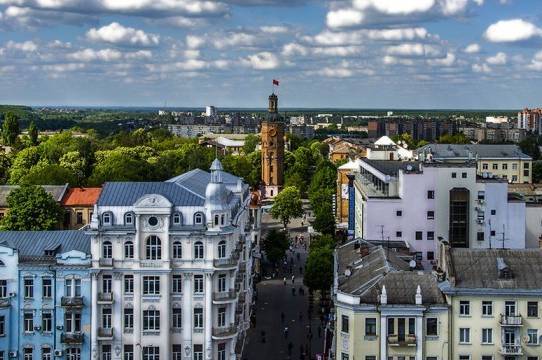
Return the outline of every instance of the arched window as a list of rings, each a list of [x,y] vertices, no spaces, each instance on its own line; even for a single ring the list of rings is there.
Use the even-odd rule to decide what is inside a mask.
[[[215,215],[214,220],[214,225],[217,226],[219,225],[219,215]]]
[[[223,213],[221,216],[221,225],[224,225],[225,223],[225,216]]]
[[[103,243],[102,256],[104,258],[108,258],[108,259],[112,258],[112,244],[110,241],[106,241]]]
[[[173,258],[176,259],[181,259],[182,257],[182,246],[181,242],[177,241],[176,240],[173,244],[173,250],[172,248]]]
[[[125,259],[133,259],[134,257],[134,245],[132,241],[126,241],[124,245],[124,255]]]
[[[197,241],[194,245],[194,258],[197,259],[203,259],[204,257],[204,246],[202,242],[201,241]]]
[[[133,213],[129,212],[124,215],[124,224],[127,225],[133,225],[134,223],[134,217]]]
[[[218,258],[225,258],[226,256],[226,242],[223,240],[218,243]]]
[[[102,214],[102,221],[103,225],[111,225],[112,223],[112,214],[109,212],[105,212],[107,213]]]
[[[176,225],[182,225],[182,216],[179,212],[173,214],[173,224]]]
[[[160,239],[156,236],[152,235],[147,238],[146,243],[146,259],[149,260],[157,260],[161,259],[161,243]]]
[[[194,223],[198,225],[200,225],[204,223],[203,216],[203,214],[199,212],[194,215]]]

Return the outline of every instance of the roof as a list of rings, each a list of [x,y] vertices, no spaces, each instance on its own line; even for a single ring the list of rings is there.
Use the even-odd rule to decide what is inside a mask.
[[[400,170],[409,171],[408,168],[409,166],[413,169],[409,170],[412,171],[418,171],[420,162],[416,161],[410,161],[388,160],[373,160],[364,158],[365,159],[360,160],[368,164],[382,173],[388,175],[393,176],[397,176]]]
[[[218,143],[226,147],[242,147],[245,145],[245,141],[243,140],[235,140],[224,137],[219,137],[214,140]]]
[[[478,288],[491,289],[542,289],[542,249],[473,249],[451,248],[447,259],[448,263],[449,277],[455,279],[454,288],[480,289]],[[499,274],[497,262],[498,258],[502,259],[512,273],[512,278],[508,279],[499,278]]]
[[[57,249],[56,254],[77,250],[90,255],[90,247],[91,237],[84,232],[76,230],[67,230],[65,231],[0,231],[0,244],[18,250],[20,256],[25,256],[36,257],[45,255],[45,251],[49,251]]]
[[[102,189],[98,187],[99,188],[70,188],[64,198],[62,202],[63,206],[92,206],[97,203],[99,197]]]
[[[396,144],[392,139],[387,136],[382,136],[382,137],[375,141],[374,145],[383,146],[391,146],[391,145],[395,146]]]
[[[542,184],[538,183],[531,184],[515,183],[509,183],[508,186],[508,191],[511,192],[518,193],[525,196],[529,196],[542,195]]]
[[[511,144],[432,144],[428,144],[416,150],[417,154],[422,154],[424,152],[431,152],[434,159],[475,159],[477,155],[479,158],[496,159],[508,158],[515,159],[531,160],[532,158],[521,151],[519,146]]]
[[[42,188],[54,198],[56,202],[61,202],[68,188],[68,184],[63,185],[42,185]],[[19,188],[19,185],[0,185],[0,207],[6,207],[8,206],[7,202],[7,198],[12,190]]]
[[[350,159],[348,162],[342,165],[337,169],[340,170],[351,170],[355,171],[355,170],[359,171],[360,167],[360,162],[362,162],[358,159],[352,160]]]
[[[384,285],[386,287],[388,304],[415,304],[415,297],[418,285],[421,287],[422,304],[445,304],[445,300],[438,286],[437,280],[432,274],[419,271],[411,271],[407,262],[402,259],[393,251],[388,251],[384,247],[374,245],[362,240],[355,240],[336,249],[337,269],[337,283],[339,291],[360,297],[360,302],[366,304],[379,304],[379,296]],[[350,270],[350,276],[346,276],[345,271]],[[361,245],[358,248],[357,243]]]

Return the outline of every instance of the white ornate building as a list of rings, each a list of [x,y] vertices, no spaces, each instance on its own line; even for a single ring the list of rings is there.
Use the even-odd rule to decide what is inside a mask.
[[[245,330],[249,327],[252,296],[252,231],[248,208],[250,199],[248,186],[239,178],[224,172],[220,161],[214,160],[210,173],[196,169],[165,182],[127,183],[106,183],[94,211],[90,232],[92,236],[92,297],[91,344],[92,358],[98,360],[204,360],[234,360],[243,346]]]

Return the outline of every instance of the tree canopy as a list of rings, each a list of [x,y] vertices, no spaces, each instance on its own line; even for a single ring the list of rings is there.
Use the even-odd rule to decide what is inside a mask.
[[[267,258],[271,263],[275,264],[281,260],[284,256],[286,251],[289,247],[289,242],[287,234],[283,231],[272,229],[268,233],[263,242],[262,246]]]
[[[15,146],[20,132],[18,118],[12,111],[6,113],[2,126],[2,139],[4,144],[10,146]]]
[[[303,210],[300,192],[296,187],[290,186],[292,187],[285,187],[275,198],[270,212],[273,218],[278,219],[283,223],[284,228],[286,228],[292,218],[302,217],[303,213]]]

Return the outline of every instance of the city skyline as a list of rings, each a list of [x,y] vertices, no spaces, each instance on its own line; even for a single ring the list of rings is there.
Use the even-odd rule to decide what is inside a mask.
[[[264,108],[261,98],[271,92],[271,79],[280,79],[281,108],[369,108],[514,109],[537,105],[536,90],[542,82],[542,13],[535,1],[503,0],[347,0],[335,1],[313,0],[224,0],[220,1],[188,0],[165,1],[61,0],[53,2],[41,0],[0,0],[0,74],[5,84],[0,91],[2,103],[31,105],[146,106],[199,107],[209,103],[222,107]]]

